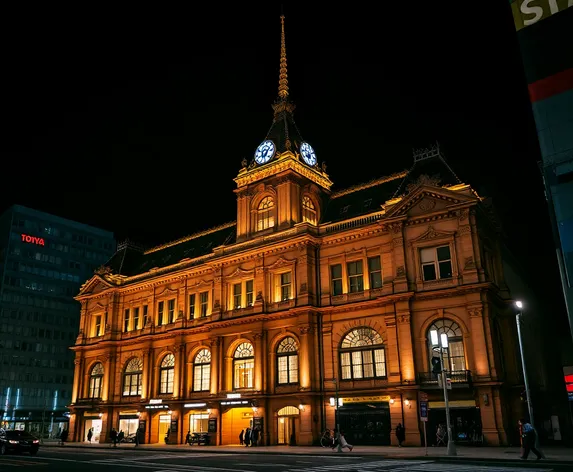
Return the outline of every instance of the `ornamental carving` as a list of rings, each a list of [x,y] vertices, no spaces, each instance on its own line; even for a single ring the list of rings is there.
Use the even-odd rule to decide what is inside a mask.
[[[95,274],[100,275],[106,275],[111,273],[112,271],[113,270],[109,267],[104,265],[102,265],[95,270]]]
[[[384,317],[384,319],[386,327],[395,327],[396,325],[396,319],[395,315],[388,315]]]
[[[213,309],[217,309],[220,308],[220,301],[219,299],[215,299],[213,306]]]
[[[150,348],[145,348],[141,350],[141,352],[143,357],[148,357],[152,353],[152,349]]]
[[[402,314],[398,314],[397,316],[397,320],[399,324],[403,324],[410,323],[411,315],[408,313],[404,313]]]
[[[402,266],[398,266],[396,270],[396,276],[399,277],[404,277],[405,275],[405,267],[401,265]]]
[[[253,337],[255,340],[259,340],[263,338],[264,334],[264,332],[257,332],[259,333],[254,333]]]
[[[464,225],[459,227],[457,233],[458,235],[462,235],[471,233],[471,226],[469,225]]]
[[[464,269],[467,270],[471,269],[475,269],[475,265],[474,261],[473,256],[468,256],[470,257],[465,258]]]
[[[471,307],[473,308],[468,308],[467,310],[471,318],[483,317],[482,316],[483,312],[483,308],[481,307]]]
[[[419,186],[424,185],[429,186],[438,187],[441,179],[438,175],[431,176],[425,175],[427,174],[422,174],[414,181],[406,186],[406,190],[409,194],[411,192]]]
[[[173,352],[179,353],[184,351],[186,346],[185,344],[179,344],[172,347]]]
[[[458,211],[458,218],[461,222],[462,221],[468,218],[470,213],[468,209],[463,209]]]
[[[399,238],[395,238],[392,240],[392,244],[394,248],[395,247],[403,246],[404,242],[404,239],[400,237]]]
[[[221,341],[220,338],[216,337],[218,338],[213,338],[209,340],[209,345],[213,348],[214,348],[220,345]]]
[[[387,228],[394,234],[402,233],[401,232],[403,227],[403,223],[401,222],[395,222],[387,225]]]
[[[302,294],[303,294],[307,293],[307,283],[302,283],[300,287],[300,289],[299,293]]]
[[[301,335],[305,335],[309,334],[313,332],[313,328],[310,326],[302,326],[298,328]]]
[[[419,205],[420,210],[425,211],[429,211],[433,209],[436,205],[436,201],[432,199],[427,198],[423,200],[422,201]]]
[[[80,365],[81,361],[81,359],[74,359],[74,365]]]

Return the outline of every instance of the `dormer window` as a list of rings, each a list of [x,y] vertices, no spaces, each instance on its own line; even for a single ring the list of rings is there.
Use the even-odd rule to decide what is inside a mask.
[[[261,231],[270,228],[274,227],[275,223],[274,211],[275,207],[274,201],[272,197],[268,196],[262,199],[258,206],[257,211],[257,231]]]
[[[307,222],[313,224],[317,224],[317,214],[315,206],[313,202],[309,196],[304,196],[302,202],[302,221]]]

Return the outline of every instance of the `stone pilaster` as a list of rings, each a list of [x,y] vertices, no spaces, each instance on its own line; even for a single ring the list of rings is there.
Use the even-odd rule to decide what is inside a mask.
[[[490,369],[488,351],[485,336],[483,314],[483,305],[473,305],[475,306],[466,307],[470,317],[470,327],[474,358],[474,366],[475,372],[478,378],[486,379],[490,377]]]
[[[313,331],[312,326],[299,326],[300,340],[299,365],[299,383],[301,390],[306,390],[311,388],[311,380],[310,376],[311,368],[310,361],[309,336]]]
[[[397,322],[397,331],[399,351],[400,360],[401,378],[402,382],[415,382],[415,375],[414,356],[412,343],[411,326],[411,316],[409,311],[399,311],[396,316]]]

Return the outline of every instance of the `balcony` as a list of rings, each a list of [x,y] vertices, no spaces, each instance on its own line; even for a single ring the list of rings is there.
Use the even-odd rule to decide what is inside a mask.
[[[457,371],[446,372],[446,376],[450,379],[452,384],[452,388],[461,387],[468,387],[471,383],[471,371],[467,370],[463,370]],[[425,388],[442,388],[438,383],[437,374],[430,372],[422,372],[418,374],[418,383]]]

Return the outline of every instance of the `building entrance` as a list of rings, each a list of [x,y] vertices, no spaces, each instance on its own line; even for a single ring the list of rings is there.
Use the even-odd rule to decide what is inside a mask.
[[[239,445],[239,434],[248,427],[252,428],[253,412],[251,406],[246,408],[231,408],[222,413],[222,425],[221,436],[222,445]]]
[[[90,429],[93,428],[91,442],[94,443],[100,443],[100,437],[102,429],[102,419],[87,419],[85,422],[85,426],[84,435],[82,440],[87,441],[87,436]]]
[[[391,439],[391,425],[390,408],[388,402],[381,402],[379,403],[358,403],[345,405],[338,410],[340,428],[344,433],[349,443],[356,445],[390,445]]]
[[[296,422],[299,416],[299,409],[292,406],[287,406],[278,411],[278,427],[277,432],[278,434],[277,441],[279,445],[296,445]]]
[[[163,443],[166,435],[169,431],[171,426],[171,415],[160,415],[159,418],[159,432],[158,441],[159,443]]]

